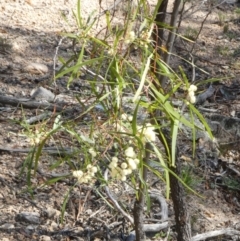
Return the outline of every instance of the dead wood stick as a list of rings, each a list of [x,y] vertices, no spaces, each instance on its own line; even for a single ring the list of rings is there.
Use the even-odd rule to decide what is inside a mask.
[[[43,148],[42,151],[50,155],[70,155],[75,153],[79,150],[76,149],[70,148],[65,148],[49,147],[45,147],[47,148]],[[13,152],[25,153],[29,153],[30,152],[34,150],[31,148],[18,148],[20,149],[14,148],[9,148],[0,146],[0,151]]]
[[[32,109],[42,109],[51,110],[56,110],[57,112],[66,111],[65,109],[64,111],[64,105],[65,107],[66,103],[58,103],[54,104],[47,102],[39,102],[34,100],[23,98],[19,98],[7,96],[0,95],[0,103],[3,104],[14,106],[16,107],[21,106],[25,108]]]
[[[216,237],[222,235],[232,236],[235,235],[240,235],[240,231],[230,228],[226,228],[226,229],[217,230],[213,231],[205,232],[207,233],[198,234],[193,237],[192,237],[191,241],[197,241],[204,240],[208,238]]]

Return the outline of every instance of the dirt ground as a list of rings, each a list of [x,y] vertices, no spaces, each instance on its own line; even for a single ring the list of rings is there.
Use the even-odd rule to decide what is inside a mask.
[[[101,227],[101,232],[106,226],[111,228],[110,232],[125,232],[124,225],[128,228],[128,224],[124,224],[122,216],[107,205],[97,192],[89,192],[88,186],[81,189],[75,188],[68,202],[63,224],[61,222],[61,210],[65,195],[73,183],[72,179],[68,178],[53,185],[42,185],[49,178],[67,174],[71,171],[69,165],[65,164],[62,157],[43,153],[36,176],[32,180],[33,190],[28,188],[26,177],[27,173],[20,174],[22,166],[27,157],[27,153],[13,151],[17,149],[23,150],[30,147],[31,133],[27,134],[19,124],[23,113],[26,119],[36,115],[39,111],[18,108],[0,104],[0,240],[4,241],[17,240],[88,240],[89,234]],[[71,11],[76,9],[76,1],[72,0],[47,1],[39,0],[0,0],[0,94],[20,98],[28,98],[32,90],[38,86],[47,86],[53,74],[54,58],[62,32],[73,32],[78,31]],[[209,78],[221,78],[220,84],[229,85],[239,83],[240,79],[240,14],[235,12],[237,5],[226,3],[213,10],[206,22],[196,43],[193,55],[198,67],[205,72],[196,69],[195,81],[199,81]],[[239,215],[240,211],[240,202],[239,187],[233,190],[220,188],[212,182],[211,175],[206,171],[197,185],[196,190],[203,195],[205,199],[189,194],[187,200],[192,222],[192,229],[193,235],[200,233],[226,228],[234,228],[240,231]],[[190,11],[184,19],[180,28],[180,33],[189,38],[196,36],[196,32],[201,28],[201,22],[211,6],[210,1],[194,13]],[[225,115],[239,117],[240,112],[237,99],[232,102],[218,103],[218,108],[222,108]],[[173,50],[179,55],[185,56],[185,49],[190,49],[192,45],[186,41],[178,39]],[[83,1],[83,13],[86,18],[98,4],[94,2]],[[229,150],[223,160],[239,163],[238,150]],[[69,56],[68,50],[71,46],[68,42],[64,42],[57,53],[61,56]],[[62,136],[58,136],[60,140],[50,140],[49,147],[59,144],[68,146],[68,139]],[[66,89],[66,81],[63,79],[58,81],[58,91],[71,96],[70,91]],[[127,205],[131,206],[133,202],[133,194],[119,196],[119,200]],[[228,237],[223,236],[210,240],[240,240],[240,236]],[[170,218],[174,230],[174,216],[170,200],[169,202]],[[57,171],[48,169],[57,162],[61,163]],[[103,4],[101,11],[111,3]],[[104,23],[99,21],[98,28],[102,27]],[[121,185],[116,185],[115,190],[119,191]],[[101,233],[93,240],[100,240]],[[154,240],[163,240],[160,235]],[[189,69],[189,78],[192,78],[192,73]],[[74,90],[78,90],[78,85],[74,85]],[[175,65],[184,63],[175,61]],[[190,66],[186,65],[184,69],[188,70]],[[5,152],[1,147],[10,150]],[[122,186],[122,193],[126,192]],[[57,68],[59,63],[55,63]],[[37,70],[33,66],[38,66]],[[172,236],[174,241],[174,231]],[[72,234],[82,234],[77,236]]]

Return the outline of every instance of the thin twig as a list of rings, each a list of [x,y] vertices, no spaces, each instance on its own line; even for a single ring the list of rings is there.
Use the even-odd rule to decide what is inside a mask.
[[[177,25],[178,13],[180,7],[181,1],[182,0],[176,0],[174,4],[173,10],[170,22],[170,26],[173,28],[169,33],[166,45],[167,47],[167,51],[164,55],[164,61],[166,65],[169,65],[170,58],[172,51],[173,45],[175,40],[176,34],[177,28],[176,30]],[[160,82],[163,89],[165,88],[166,84],[167,77],[163,75],[162,74]]]
[[[62,37],[59,41],[55,51],[55,54],[53,58],[53,80],[56,88],[55,75],[56,77],[56,60],[58,55],[59,47],[61,46],[62,42],[66,37]]]
[[[110,192],[109,188],[106,184],[105,189],[107,195],[113,203],[115,207],[119,212],[123,214],[123,216],[127,218],[130,222],[133,226],[134,225],[134,221],[132,217],[125,212],[118,203],[113,197]],[[104,178],[107,183],[108,180],[108,169],[106,169],[104,174]]]
[[[210,14],[211,14],[212,10],[210,10],[206,15],[204,19],[201,23],[200,30],[199,29],[198,33],[196,37],[196,40],[198,39],[201,32],[203,28],[205,22]],[[193,46],[192,44],[192,48],[190,52],[192,54],[193,51],[197,42],[197,41],[194,41]]]
[[[144,212],[145,198],[147,191],[147,186],[146,188],[147,182],[147,174],[149,163],[149,162],[152,146],[150,142],[145,143],[145,157],[143,158],[142,171],[143,172],[139,174],[143,176],[142,177],[139,181],[139,187],[138,194],[135,201],[134,206],[133,214],[135,227],[134,226],[136,238],[137,241],[141,241],[145,240],[144,223]]]
[[[167,216],[168,212],[167,205],[165,199],[163,202],[163,199],[160,194],[159,194],[155,192],[149,194],[150,196],[151,197],[157,200],[161,206],[161,210],[165,210],[161,212],[162,217],[161,218],[157,224],[144,224],[143,227],[143,231],[146,232],[158,232],[165,228],[166,228],[170,225],[169,224]],[[134,219],[122,209],[118,202],[113,197],[111,194],[109,189],[108,186],[105,186],[105,190],[108,197],[112,202],[113,203],[115,208],[125,217],[129,220],[132,225],[134,225]],[[107,168],[104,174],[104,178],[107,183],[108,179],[108,170]],[[131,234],[135,236],[134,232],[131,232]],[[158,198],[155,197],[159,196],[158,197]],[[165,222],[164,220],[165,218]]]

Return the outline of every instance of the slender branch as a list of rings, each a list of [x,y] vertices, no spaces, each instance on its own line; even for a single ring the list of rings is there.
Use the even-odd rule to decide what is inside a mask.
[[[119,212],[123,214],[123,216],[127,218],[130,222],[133,226],[134,225],[134,221],[133,218],[124,211],[115,199],[114,199],[109,190],[109,188],[106,184],[105,189],[107,195],[113,203],[115,207]],[[106,181],[108,181],[108,169],[106,169],[104,175],[105,182]]]
[[[169,33],[167,43],[167,51],[164,56],[164,61],[166,65],[169,65],[170,58],[171,52],[172,54],[173,42],[174,44],[177,29],[176,26],[177,26],[178,14],[182,0],[175,0],[174,4],[173,11],[171,18],[170,25],[172,28],[172,29]],[[161,78],[160,82],[163,89],[165,89],[167,81],[167,77],[162,75]]]
[[[206,15],[204,19],[201,23],[200,30],[199,29],[198,33],[196,37],[196,40],[198,39],[201,32],[203,28],[204,24],[206,21],[209,15],[211,14],[212,10],[210,10]],[[197,41],[194,41],[193,46],[192,44],[192,48],[190,52],[191,53],[192,53],[196,44]]]
[[[147,142],[145,146],[145,156],[143,159],[142,179],[143,180],[139,180],[139,185],[138,198],[136,198],[134,205],[133,215],[134,217],[135,230],[136,236],[136,241],[143,241],[145,240],[144,223],[144,213],[145,197],[147,193],[147,189],[146,185],[147,179],[147,168],[149,161],[151,150],[152,148],[151,143]]]
[[[146,189],[147,172],[147,168],[149,161],[151,151],[151,147],[152,147],[150,143],[146,143],[145,148],[145,156],[143,160],[143,170],[142,178],[143,182],[140,182],[139,186],[138,199],[135,201],[133,213],[134,219],[122,209],[117,200],[114,199],[109,190],[108,186],[105,186],[105,190],[108,197],[112,202],[117,210],[125,217],[129,220],[132,225],[135,225],[135,233],[133,232],[130,233],[131,237],[136,237],[136,241],[145,240],[145,232],[158,232],[165,228],[169,227],[168,216],[168,207],[165,199],[157,192],[149,192],[149,197],[157,201],[161,207],[161,218],[158,223],[152,224],[144,224],[144,215],[145,195],[147,195]],[[104,174],[104,178],[107,183],[108,180],[108,170],[106,170]]]
[[[59,41],[57,46],[56,47],[55,54],[53,58],[53,80],[56,88],[56,83],[55,79],[56,75],[56,66],[57,58],[60,45],[61,47],[62,41],[67,37],[62,37]]]

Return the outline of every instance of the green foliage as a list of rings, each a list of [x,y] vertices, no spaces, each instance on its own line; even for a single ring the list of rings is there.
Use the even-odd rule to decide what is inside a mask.
[[[187,27],[187,29],[185,31],[184,37],[190,40],[195,41],[198,35],[198,30],[191,27]]]
[[[192,167],[186,166],[182,169],[181,177],[183,181],[187,186],[192,188],[194,191],[196,188],[198,184],[199,186],[199,182],[200,184],[202,180],[195,174],[194,175],[193,169]]]
[[[233,38],[234,39],[238,37],[238,34],[234,31],[229,30],[228,26],[225,30],[225,32],[224,32],[227,37],[228,37],[231,42]]]
[[[216,46],[216,51],[221,55],[225,56],[229,56],[230,54],[230,50],[228,46],[222,46],[218,45],[220,46]]]
[[[235,13],[239,15],[240,13],[240,8],[236,8],[235,11]]]
[[[218,23],[220,26],[224,26],[226,19],[226,15],[224,13],[220,12],[218,12]]]
[[[237,180],[230,177],[223,177],[223,185],[226,185],[228,189],[234,190],[238,190],[240,189],[239,186],[239,181],[237,181]]]

